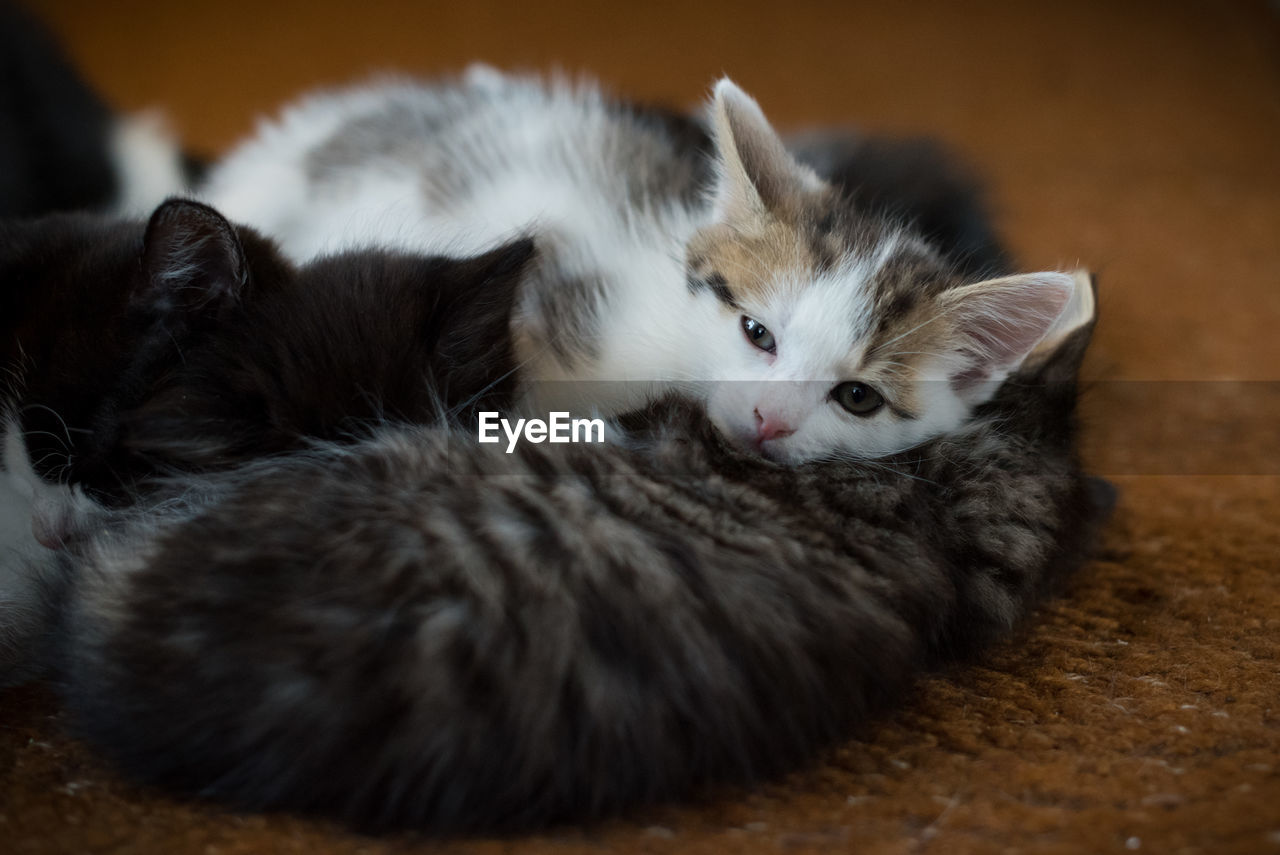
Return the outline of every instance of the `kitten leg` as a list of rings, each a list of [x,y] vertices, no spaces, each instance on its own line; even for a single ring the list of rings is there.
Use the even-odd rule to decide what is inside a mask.
[[[77,490],[43,481],[32,469],[17,423],[11,419],[4,422],[0,439],[0,571],[0,686],[17,684],[38,675],[43,644],[55,620],[57,603],[65,580],[59,548],[86,530],[97,514],[98,505]]]

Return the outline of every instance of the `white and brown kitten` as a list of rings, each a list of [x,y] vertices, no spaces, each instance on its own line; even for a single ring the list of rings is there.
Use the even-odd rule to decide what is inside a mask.
[[[523,287],[514,331],[530,409],[618,412],[675,387],[705,397],[713,423],[739,445],[780,461],[888,454],[945,433],[964,423],[1039,343],[1059,340],[1091,315],[1066,308],[1089,297],[1071,275],[1053,271],[979,279],[947,246],[829,181],[790,155],[753,100],[727,79],[717,83],[704,125],[611,100],[593,85],[508,76],[477,67],[455,82],[394,83],[307,98],[216,167],[204,191],[219,207],[279,240],[287,254],[300,260],[349,246],[380,246],[431,252],[469,253],[524,232],[538,236],[542,262]]]

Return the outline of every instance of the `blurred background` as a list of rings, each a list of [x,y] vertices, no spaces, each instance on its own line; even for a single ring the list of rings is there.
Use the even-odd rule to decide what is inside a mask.
[[[1280,852],[1280,462],[1280,26],[1275,4],[1259,0],[801,2],[586,2],[247,0],[27,0],[58,34],[89,81],[122,111],[161,107],[192,150],[214,157],[252,131],[255,119],[307,90],[385,73],[432,75],[482,60],[504,68],[588,72],[626,96],[678,106],[698,105],[722,73],[736,78],[783,131],[844,124],[879,133],[938,136],[957,147],[988,181],[998,223],[1025,269],[1087,266],[1100,273],[1101,321],[1087,365],[1087,459],[1121,486],[1121,503],[1101,554],[1029,629],[973,667],[926,681],[910,704],[810,770],[759,792],[646,813],[601,829],[556,832],[539,840],[553,851],[827,852],[857,845],[860,852]],[[56,706],[45,695],[0,696],[0,840],[17,841],[18,852],[404,852],[400,845],[337,837],[328,827],[284,818],[240,818],[165,800],[125,785],[57,730]],[[476,854],[522,850],[518,841],[457,844]]]

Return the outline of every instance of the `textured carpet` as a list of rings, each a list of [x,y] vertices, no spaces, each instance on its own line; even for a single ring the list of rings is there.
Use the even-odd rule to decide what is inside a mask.
[[[628,94],[678,104],[694,103],[722,71],[734,75],[784,128],[850,122],[884,132],[937,134],[957,144],[989,177],[1003,228],[1027,268],[1085,263],[1101,273],[1103,319],[1089,363],[1088,457],[1123,490],[1102,554],[1024,632],[977,663],[927,679],[904,706],[804,772],[752,792],[710,792],[701,803],[647,810],[602,825],[505,840],[370,840],[297,818],[230,815],[123,783],[87,750],[59,734],[59,709],[48,692],[29,688],[0,694],[0,850],[13,852],[304,853],[468,852],[1033,852],[1280,853],[1280,236],[1280,25],[1263,3],[876,3],[652,3],[613,8],[597,2],[522,4],[476,0],[433,12],[417,2],[82,2],[49,0],[32,4],[53,23],[89,76],[123,109],[162,105],[195,148],[216,154],[251,129],[252,117],[302,89],[380,70],[434,72],[481,58],[506,67],[589,69]]]

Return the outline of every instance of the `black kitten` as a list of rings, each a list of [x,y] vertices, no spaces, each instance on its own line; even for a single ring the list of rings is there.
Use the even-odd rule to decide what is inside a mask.
[[[299,448],[312,438],[337,439],[366,423],[383,420],[434,421],[443,409],[458,413],[504,400],[515,381],[507,331],[515,284],[533,252],[531,240],[518,241],[473,259],[459,260],[378,252],[341,254],[295,269],[251,229],[234,227],[210,207],[176,199],[160,207],[145,226],[76,214],[0,225],[0,356],[7,378],[7,395],[34,469],[44,480],[81,487],[103,502],[126,498],[135,481],[152,473],[220,468],[265,454]]]
[[[0,664],[22,658],[23,639],[41,627],[50,549],[63,545],[92,524],[100,506],[131,503],[156,476],[224,468],[264,455],[303,447],[318,439],[341,440],[388,420],[433,421],[445,416],[465,421],[476,408],[502,405],[515,382],[507,332],[516,281],[534,249],[523,239],[473,259],[422,258],[383,252],[345,253],[296,269],[281,258],[271,243],[199,203],[176,200],[163,204],[145,224],[85,215],[60,215],[33,221],[0,223],[0,601]]]
[[[153,383],[145,400],[122,414],[114,450],[119,467],[187,471],[224,468],[269,454],[299,449],[315,440],[352,438],[383,422],[433,423],[443,418],[469,424],[478,410],[505,407],[517,381],[508,330],[516,286],[533,253],[533,242],[525,238],[466,261],[379,251],[348,253],[322,258],[295,271],[273,254],[270,267],[277,279],[254,293],[244,294],[220,316],[216,334],[203,337]],[[206,218],[193,217],[191,202],[174,213],[156,215],[167,227],[185,230],[184,245],[199,245],[200,256],[184,261],[184,276],[196,276],[202,290],[234,290],[251,269],[261,267],[228,224],[205,207]]]

